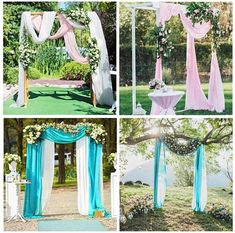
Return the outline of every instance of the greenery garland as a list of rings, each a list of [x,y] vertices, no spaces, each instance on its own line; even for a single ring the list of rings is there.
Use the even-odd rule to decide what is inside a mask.
[[[89,27],[90,19],[86,11],[76,6],[73,7],[64,9],[60,9],[59,12],[59,13],[63,14],[67,18],[75,22],[78,22],[82,24],[85,28],[89,30]],[[88,41],[88,49],[87,47],[83,55],[87,56],[89,59],[90,69],[91,67],[92,72],[95,72],[99,64],[100,58],[100,52],[96,38],[89,36]],[[89,33],[90,35],[90,30]]]
[[[201,2],[193,2],[189,3],[186,9],[187,10],[186,15],[186,16],[190,18],[194,26],[197,23],[209,22],[209,20],[211,24],[212,44],[212,49],[213,51],[217,49],[219,47],[220,43],[221,31],[219,21],[219,10],[212,8],[212,7],[211,3]]]
[[[169,135],[165,135],[163,138],[163,141],[166,145],[169,150],[177,154],[178,155],[185,155],[190,154],[197,150],[197,149],[201,144],[202,143],[198,140],[200,139],[193,139],[186,142],[188,143],[180,143],[178,139],[173,136]]]
[[[167,30],[165,26],[163,26],[160,24],[159,26],[155,26],[155,28],[154,29],[150,31],[150,40],[152,40],[156,41],[156,46],[157,58],[164,57],[170,57],[171,51],[171,50],[175,48],[172,46],[172,42],[171,42],[169,37],[171,32],[171,30]]]
[[[63,122],[59,123],[44,123],[40,125],[39,124],[31,125],[26,126],[23,131],[24,135],[28,144],[31,144],[35,143],[40,140],[40,137],[44,130],[45,130],[50,127],[70,134],[75,135],[79,132],[79,126],[83,126],[87,127],[86,134],[88,136],[95,140],[97,144],[104,144],[107,133],[105,130],[104,126],[100,124],[90,123],[79,123],[75,125],[67,124]]]

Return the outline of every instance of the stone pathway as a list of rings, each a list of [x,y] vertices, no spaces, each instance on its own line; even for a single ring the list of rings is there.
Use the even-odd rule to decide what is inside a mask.
[[[77,191],[76,187],[70,187],[68,188],[60,188],[52,190],[52,194],[44,213],[43,220],[50,219],[58,220],[61,219],[90,219],[86,216],[82,216],[77,213]],[[8,223],[4,220],[4,231],[37,231],[37,220],[33,219],[25,223],[21,222],[17,222],[13,221]],[[104,199],[104,206],[107,211],[111,211],[111,196],[110,183],[104,183],[104,194],[103,192]],[[116,231],[116,225],[117,221],[116,218],[103,218],[98,220],[110,231]],[[21,193],[22,205],[23,207],[23,193]]]

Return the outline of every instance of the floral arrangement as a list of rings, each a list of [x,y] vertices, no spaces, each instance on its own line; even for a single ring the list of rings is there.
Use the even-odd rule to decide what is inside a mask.
[[[171,42],[169,37],[171,32],[171,30],[167,30],[165,26],[162,26],[160,23],[160,25],[155,27],[151,32],[150,30],[150,38],[154,38],[156,41],[156,46],[157,58],[164,57],[169,57],[171,53],[171,50],[175,48],[172,46],[172,42]]]
[[[64,9],[60,9],[59,12],[60,13],[64,15],[68,18],[73,21],[78,22],[82,24],[86,27],[88,27],[90,22],[90,18],[88,17],[87,12],[86,13],[83,9],[76,6],[74,7],[72,7]]]
[[[4,158],[4,164],[9,164],[14,161],[18,164],[22,163],[21,162],[21,160],[20,156],[16,155],[18,154],[13,154],[5,153]]]
[[[87,56],[89,59],[89,61],[90,67],[93,73],[95,72],[99,64],[100,58],[100,52],[96,38],[89,36],[88,41],[88,48],[83,49],[81,52],[83,56]],[[75,7],[63,9],[59,9],[61,10],[59,12],[64,15],[69,19],[73,21],[78,22],[82,24],[89,30],[89,27],[90,19],[86,11],[83,10],[83,9],[76,6]]]
[[[97,67],[98,67],[100,59],[100,50],[99,50],[96,38],[90,37],[88,40],[88,49],[89,47],[88,51],[89,63],[92,71],[95,72]]]
[[[214,206],[216,205],[212,205],[212,206],[208,211],[207,213],[211,215],[215,218],[221,220],[222,220],[231,224],[232,226],[233,220],[233,219],[231,211],[229,211],[225,206],[219,207]]]
[[[149,84],[149,88],[152,89],[157,89],[158,90],[166,86],[164,82],[159,80],[154,79],[150,81]]]
[[[216,50],[219,46],[219,40],[221,36],[221,31],[219,21],[219,10],[212,8],[211,3],[201,2],[193,2],[189,3],[186,9],[187,10],[186,15],[186,16],[190,18],[193,24],[200,23],[200,25],[203,21],[206,22],[210,21],[211,23],[212,43],[212,50]]]
[[[30,48],[30,44],[29,46],[28,40],[26,36],[23,36],[23,37],[20,43],[19,50],[19,59],[25,69],[28,67],[34,57],[35,53],[35,51],[31,49]]]
[[[108,161],[111,165],[112,163],[115,169],[117,165],[117,153],[111,153],[108,158]]]
[[[77,134],[79,131],[79,126],[85,126],[87,127],[86,134],[96,141],[96,143],[99,143],[104,144],[105,142],[105,138],[107,134],[103,125],[91,123],[80,123],[76,125],[66,124],[63,122],[59,123],[44,123],[41,125],[38,124],[34,125],[29,125],[24,128],[23,132],[28,144],[32,144],[37,142],[39,139],[43,131],[48,128],[54,128],[58,130],[60,130],[66,133],[69,133],[73,135]]]
[[[106,133],[104,126],[100,124],[90,123],[81,123],[77,124],[80,126],[83,125],[87,127],[86,134],[96,141],[97,144],[103,144],[105,143],[105,139],[107,135],[107,131]]]
[[[136,216],[142,214],[147,214],[154,211],[152,194],[139,197],[140,196],[133,196],[131,199],[130,198],[128,203],[125,203],[125,208],[128,208],[128,210],[125,210],[123,205],[121,208],[120,211],[120,221],[123,225],[124,224],[129,220],[133,219]]]
[[[185,143],[180,143],[178,139],[177,140],[174,136],[168,135],[167,135],[163,137],[163,141],[166,145],[169,150],[179,155],[185,155],[193,153],[201,144],[202,143],[198,140],[200,139],[195,139],[188,141]]]

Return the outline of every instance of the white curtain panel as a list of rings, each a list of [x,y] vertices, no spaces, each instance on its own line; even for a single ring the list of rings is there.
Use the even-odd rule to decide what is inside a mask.
[[[50,198],[53,185],[54,174],[54,170],[55,152],[55,143],[51,141],[47,140],[44,140],[42,143],[42,210],[44,210]]]
[[[39,34],[37,36],[37,34],[34,29],[30,12],[23,12],[21,16],[21,22],[19,36],[20,43],[24,35],[24,30],[26,29],[27,31],[32,37],[33,42],[39,44],[44,42],[50,35],[50,33],[52,29],[56,14],[56,12],[44,12],[43,14],[43,18]],[[23,66],[19,61],[19,65],[18,86],[18,97],[16,102],[17,103],[10,106],[12,107],[20,107],[24,105],[24,70]]]
[[[96,95],[97,103],[104,105],[112,106],[114,102],[111,79],[108,54],[105,38],[100,20],[98,16],[95,12],[88,12],[88,15],[90,19],[91,20],[89,25],[90,31],[92,37],[96,38],[101,54],[101,59],[98,67],[95,73],[94,72],[92,76],[93,82],[93,87],[92,85],[93,90]]]
[[[77,194],[78,212],[82,215],[88,215],[89,201],[89,192],[88,165],[88,154],[89,150],[88,145],[88,137],[86,136],[76,142],[76,155],[77,175]]]

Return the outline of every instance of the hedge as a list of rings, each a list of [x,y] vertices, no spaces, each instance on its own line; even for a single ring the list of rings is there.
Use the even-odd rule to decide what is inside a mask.
[[[156,57],[155,46],[146,46],[142,47],[136,47],[136,62],[137,84],[145,84],[154,78],[155,72],[155,65]],[[171,75],[171,82],[180,83],[185,82],[186,72],[186,43],[174,45],[175,48],[172,52],[170,58],[166,59],[165,57],[163,62],[164,70],[168,74],[170,69]],[[209,78],[208,73],[210,69],[211,53],[211,45],[208,43],[195,43],[197,59],[198,68],[200,77],[202,81],[208,81]],[[217,55],[223,80],[232,80],[232,44],[228,43],[223,43],[220,47],[219,51],[217,51]],[[131,46],[120,46],[120,81],[121,85],[130,85],[132,77],[131,62]]]

